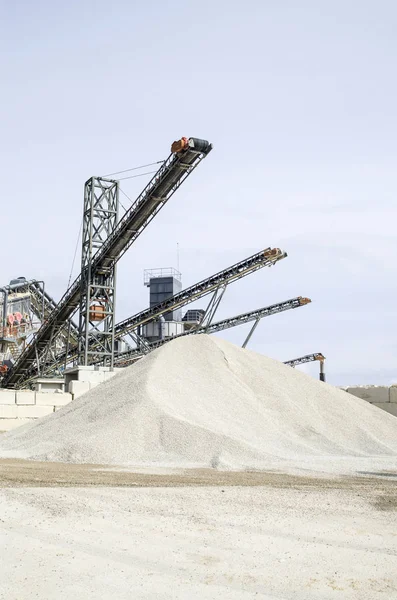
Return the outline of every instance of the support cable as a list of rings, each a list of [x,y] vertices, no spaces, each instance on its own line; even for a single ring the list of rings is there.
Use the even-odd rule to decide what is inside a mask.
[[[154,170],[151,170],[153,171],[146,172],[139,174],[125,177],[117,179],[119,180],[117,181],[121,181],[125,180],[139,177],[155,173],[158,171]]]
[[[132,171],[139,170],[139,169],[148,167],[153,166],[159,164],[161,164],[165,161],[163,160],[159,161],[158,161],[151,163],[132,168],[104,175],[101,177],[108,177],[116,175],[121,174]]]
[[[119,187],[119,191],[128,199],[132,206],[133,203],[133,200],[122,190],[120,186]],[[125,207],[123,205],[119,199],[119,201],[124,210],[126,211]]]
[[[74,254],[70,273],[68,281],[67,289],[70,287],[73,271],[74,266],[76,258],[79,245],[79,243],[82,231],[83,224],[83,220],[82,218],[79,231],[76,243],[75,251]]]

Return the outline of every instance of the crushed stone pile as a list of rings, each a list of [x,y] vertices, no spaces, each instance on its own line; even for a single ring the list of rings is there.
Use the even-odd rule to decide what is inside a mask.
[[[2,436],[0,443],[0,456],[52,461],[132,466],[209,467],[224,469],[286,469],[289,465],[304,469],[344,471],[354,458],[354,469],[368,469],[368,459],[375,460],[370,468],[381,468],[380,458],[397,467],[397,419],[359,399],[281,363],[214,337],[199,335],[179,339],[169,343],[53,414]]]

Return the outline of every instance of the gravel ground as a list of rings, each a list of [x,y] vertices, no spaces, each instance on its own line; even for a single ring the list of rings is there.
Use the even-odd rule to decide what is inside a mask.
[[[193,336],[167,345],[54,414],[0,437],[0,541],[3,552],[0,598],[8,600],[99,600],[164,599],[189,600],[261,598],[271,600],[397,600],[397,419],[367,403],[272,360],[208,336]]]
[[[277,473],[224,473],[209,471],[176,472],[169,474],[124,473],[86,465],[38,465],[15,461],[2,461],[1,468],[3,486],[0,490],[2,566],[0,597],[9,600],[43,600],[174,599],[239,599],[258,598],[278,600],[372,600],[397,598],[397,505],[396,480],[392,476],[327,479],[294,477]],[[53,483],[58,468],[58,487],[38,487]],[[70,487],[77,480],[87,487]],[[109,487],[110,482],[124,487]]]

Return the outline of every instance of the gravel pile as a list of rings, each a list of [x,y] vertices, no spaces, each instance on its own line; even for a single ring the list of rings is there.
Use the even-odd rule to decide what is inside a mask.
[[[0,444],[0,455],[50,461],[137,466],[211,467],[220,469],[265,468],[288,470],[288,466],[303,469],[339,472],[380,468],[386,464],[397,467],[397,419],[362,400],[312,378],[277,361],[238,347],[214,337],[203,335],[183,338],[169,343],[52,415],[2,436]]]

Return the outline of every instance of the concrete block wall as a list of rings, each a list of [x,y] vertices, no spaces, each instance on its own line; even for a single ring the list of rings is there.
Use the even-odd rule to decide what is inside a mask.
[[[7,390],[0,390],[0,431],[8,431],[54,412],[63,406],[69,403],[73,398],[72,394],[66,393],[42,392],[38,392],[26,390],[17,391]]]
[[[112,371],[107,367],[99,367],[98,369],[94,369],[91,367],[79,366],[65,372],[65,379],[67,391],[73,395],[73,400],[84,394],[98,385],[110,379],[118,373],[121,369],[117,368]]]
[[[344,388],[348,393],[367,401],[377,407],[397,417],[397,384],[390,386],[360,386]]]
[[[50,380],[40,379],[37,391],[23,390],[18,391],[6,390],[0,390],[0,432],[10,430],[54,412],[85,393],[113,377],[120,369],[111,370],[105,366],[95,370],[91,367],[78,367],[71,370],[66,378],[67,393],[60,392],[63,387],[63,380]],[[52,391],[56,388],[60,391]],[[45,389],[48,391],[40,391]]]
[[[68,384],[68,390],[73,396],[73,398],[77,398],[87,392],[98,384],[100,382],[93,382],[73,380]]]
[[[388,390],[389,392],[388,399],[386,396],[385,402],[389,402],[397,405],[397,393],[396,395],[397,389],[397,385],[391,385],[393,386],[389,386]]]

